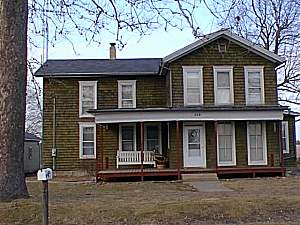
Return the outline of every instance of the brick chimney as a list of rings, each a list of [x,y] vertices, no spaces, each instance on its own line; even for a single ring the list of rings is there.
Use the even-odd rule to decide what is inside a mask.
[[[116,43],[110,43],[110,51],[109,49],[110,53],[110,59],[116,59],[116,46],[115,48]]]

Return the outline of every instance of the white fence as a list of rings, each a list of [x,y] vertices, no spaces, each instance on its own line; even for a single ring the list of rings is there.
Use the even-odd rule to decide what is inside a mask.
[[[117,163],[117,167],[118,169],[120,165],[136,165],[141,164],[141,151],[117,151],[117,155],[116,157]],[[144,164],[152,164],[155,166],[154,156],[154,152],[152,151],[143,151],[144,158],[143,163]]]

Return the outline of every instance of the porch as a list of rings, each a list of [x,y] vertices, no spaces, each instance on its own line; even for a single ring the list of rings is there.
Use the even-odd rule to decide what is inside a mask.
[[[231,174],[229,175],[240,175],[238,174],[248,175],[253,178],[260,175],[265,174],[270,174],[275,175],[284,176],[286,170],[281,167],[253,167],[249,168],[245,167],[243,168],[222,168],[214,169],[192,168],[172,169],[168,168],[162,169],[153,168],[141,169],[126,169],[118,170],[116,169],[112,170],[108,170],[98,171],[96,175],[97,181],[102,180],[108,180],[128,178],[135,178],[139,179],[143,181],[145,178],[149,177],[168,178],[176,180],[181,180],[182,174],[190,174],[211,173],[215,173],[219,176]]]
[[[185,119],[188,114],[182,114],[182,118],[176,113],[176,120],[166,119],[166,117],[160,119],[155,117],[156,113],[152,112],[152,118],[150,114],[144,115],[144,111],[134,111],[133,115],[137,118],[127,118],[128,116],[132,116],[132,112],[125,110],[128,114],[126,121],[121,118],[122,113],[117,113],[121,117],[115,118],[111,117],[110,121],[105,119],[108,112],[103,112],[104,114],[96,114],[97,129],[100,129],[101,136],[103,139],[103,132],[111,132],[110,144],[100,139],[100,148],[97,155],[97,179],[123,178],[130,177],[139,177],[143,180],[146,177],[173,177],[177,179],[181,179],[181,175],[186,173],[216,173],[217,175],[230,174],[250,174],[253,176],[264,173],[269,173],[284,174],[284,169],[280,145],[281,116],[277,111],[271,116],[266,113],[257,122],[257,112],[262,113],[261,111],[256,111],[252,110],[244,111],[236,110],[240,113],[233,118],[229,117],[225,118],[214,111],[215,115],[220,115],[213,118],[194,118],[196,117],[209,114],[202,114],[192,111],[191,117]],[[256,148],[261,150],[260,155],[251,156],[247,148],[247,144],[249,136],[247,133],[249,121],[260,129],[262,134],[255,134],[257,138],[261,138],[265,145]],[[155,151],[167,159],[165,168],[157,168],[157,163],[155,159]],[[223,145],[228,147],[222,147],[222,154],[220,154],[220,146],[218,143],[218,138],[224,140],[231,140],[231,145]],[[249,160],[250,157],[261,157],[259,163]],[[225,133],[218,136],[218,128],[223,127]],[[106,147],[113,142],[118,144],[113,148],[106,149]],[[141,115],[145,117],[140,119]],[[175,116],[172,111],[171,115]]]

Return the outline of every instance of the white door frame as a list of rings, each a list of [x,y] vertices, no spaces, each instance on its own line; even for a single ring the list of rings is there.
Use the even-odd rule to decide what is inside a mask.
[[[198,123],[194,125],[187,124],[189,125],[183,125],[183,166],[186,167],[199,167],[206,168],[206,142],[205,127],[205,123]],[[188,145],[187,147],[187,130],[191,128],[199,128],[200,130],[200,142],[202,153],[203,160],[197,165],[191,165],[187,164],[186,159]]]

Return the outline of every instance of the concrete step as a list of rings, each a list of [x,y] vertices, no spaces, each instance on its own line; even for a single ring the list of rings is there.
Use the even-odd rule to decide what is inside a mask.
[[[192,174],[182,174],[182,180],[185,181],[217,181],[218,179],[217,174],[215,173],[196,173]]]

